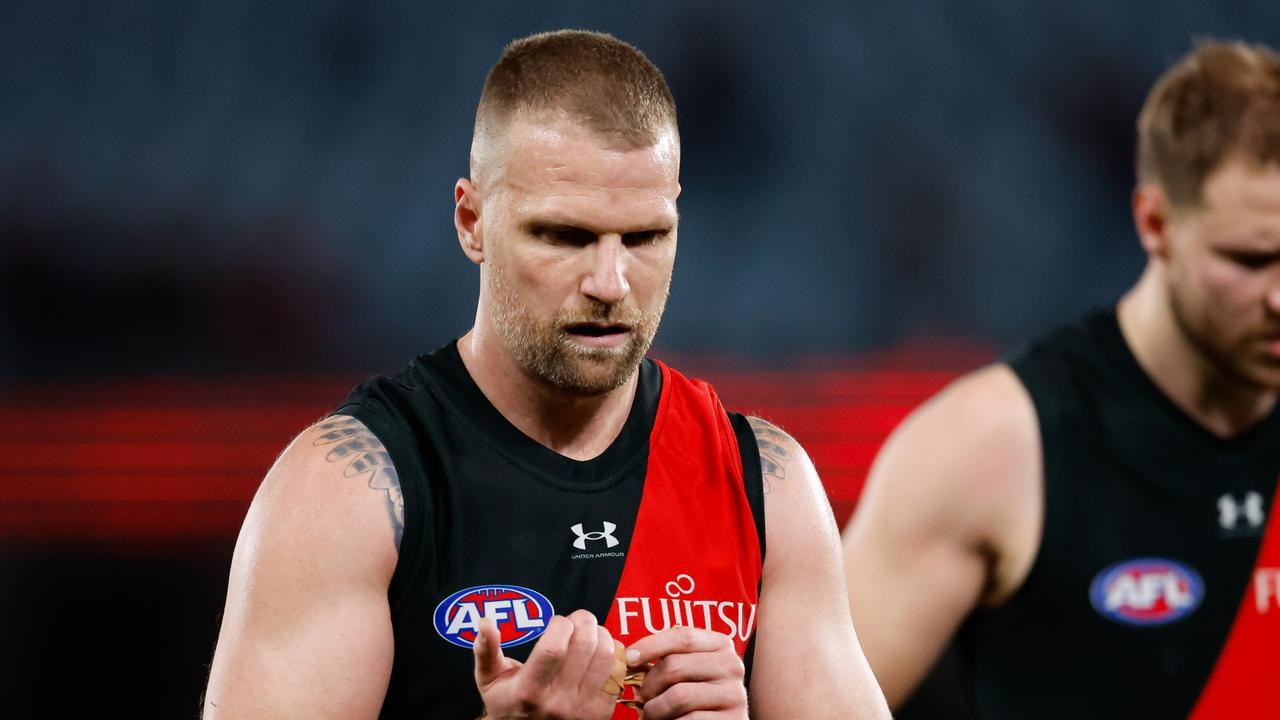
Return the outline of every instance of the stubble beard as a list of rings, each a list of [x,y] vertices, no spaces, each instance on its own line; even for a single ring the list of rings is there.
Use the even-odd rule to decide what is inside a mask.
[[[1176,285],[1169,287],[1169,303],[1175,323],[1190,345],[1224,377],[1241,385],[1251,387],[1261,392],[1280,390],[1280,377],[1274,372],[1270,373],[1252,366],[1247,344],[1233,349],[1229,338],[1216,328],[1211,318],[1202,316],[1200,322],[1191,315]]]
[[[488,304],[490,319],[516,363],[527,376],[566,393],[582,396],[598,396],[619,388],[632,377],[651,345],[664,311],[669,285],[664,291],[662,303],[650,313],[595,301],[581,311],[571,312],[559,311],[550,321],[543,321],[533,315],[506,281],[500,268],[495,264],[490,267]],[[577,342],[566,329],[571,324],[602,322],[623,324],[632,328],[627,341],[619,347],[596,347]]]

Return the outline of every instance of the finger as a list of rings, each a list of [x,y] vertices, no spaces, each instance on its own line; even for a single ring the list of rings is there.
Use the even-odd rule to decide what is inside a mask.
[[[597,620],[591,612],[579,609],[567,616],[573,626],[573,633],[568,645],[568,649],[563,666],[560,672],[560,684],[565,688],[576,692],[582,685],[583,678],[596,653],[599,637]]]
[[[627,674],[627,665],[625,659],[625,646],[617,640],[612,640],[613,652],[609,675],[604,688],[605,693],[619,697],[622,693]]]
[[[675,653],[662,657],[646,674],[643,684],[637,690],[637,698],[643,702],[659,696],[669,688],[680,683],[726,681],[742,683],[745,676],[745,670],[742,660],[733,651],[718,652]]]
[[[670,687],[660,695],[644,703],[642,716],[643,720],[672,720],[702,711],[722,711],[746,707],[746,688],[739,683],[707,683],[679,683]]]
[[[530,681],[542,686],[548,685],[558,676],[567,654],[569,642],[574,630],[573,624],[566,618],[557,615],[550,619],[545,630],[534,646],[524,667]]]
[[[621,690],[621,684],[622,676],[625,672],[625,667],[621,668],[617,683],[610,683],[615,663],[615,643],[607,629],[603,627],[596,627],[597,639],[594,653],[584,673],[580,686],[581,692],[585,695],[590,691],[602,692],[616,697]]]
[[[483,688],[492,683],[502,672],[506,667],[500,641],[500,633],[494,620],[486,618],[481,620],[473,646],[474,664],[474,673],[478,687]]]
[[[631,645],[627,652],[627,661],[630,667],[639,667],[655,661],[667,655],[676,653],[713,652],[718,650],[733,649],[732,642],[727,636],[716,632],[690,627],[676,627],[648,636]]]

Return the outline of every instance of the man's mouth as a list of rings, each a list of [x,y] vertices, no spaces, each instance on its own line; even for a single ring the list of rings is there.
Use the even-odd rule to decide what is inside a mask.
[[[633,327],[622,323],[600,322],[586,322],[584,323],[573,323],[565,326],[565,330],[574,341],[581,345],[603,349],[615,349],[623,347],[629,340]]]
[[[603,338],[630,333],[630,327],[622,324],[606,323],[574,323],[566,326],[566,331],[571,334],[577,336],[595,338]]]

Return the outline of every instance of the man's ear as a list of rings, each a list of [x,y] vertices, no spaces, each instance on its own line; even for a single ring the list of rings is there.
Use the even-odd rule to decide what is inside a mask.
[[[455,212],[454,217],[459,243],[464,253],[473,263],[482,264],[484,260],[483,226],[480,215],[480,196],[477,188],[470,180],[463,178],[458,180],[455,186]]]
[[[1136,230],[1142,246],[1151,260],[1166,260],[1169,253],[1169,224],[1172,206],[1167,194],[1159,185],[1152,183],[1141,183],[1134,190],[1132,197],[1132,212]]]

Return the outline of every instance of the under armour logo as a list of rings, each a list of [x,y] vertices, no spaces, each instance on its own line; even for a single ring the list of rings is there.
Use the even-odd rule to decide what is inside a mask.
[[[584,532],[582,523],[574,524],[570,529],[578,536],[573,543],[574,547],[581,550],[585,550],[587,541],[605,540],[607,549],[617,546],[619,542],[612,534],[616,528],[616,524],[607,521],[603,521],[603,531],[597,531],[588,533]]]
[[[1239,502],[1233,494],[1223,494],[1218,498],[1219,523],[1222,530],[1235,530],[1242,517],[1247,521],[1249,528],[1254,529],[1261,527],[1265,519],[1265,514],[1262,494],[1251,490],[1245,495],[1243,503]]]

